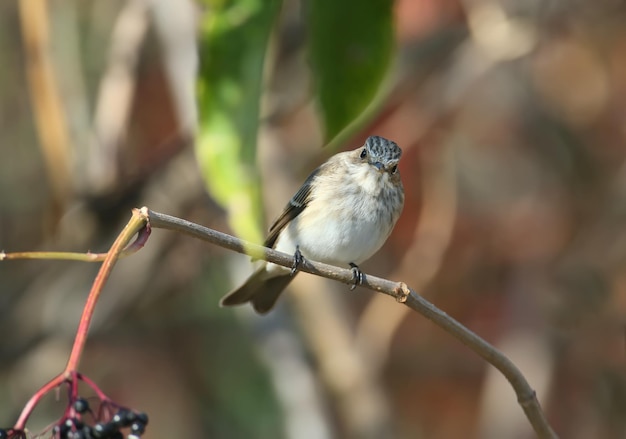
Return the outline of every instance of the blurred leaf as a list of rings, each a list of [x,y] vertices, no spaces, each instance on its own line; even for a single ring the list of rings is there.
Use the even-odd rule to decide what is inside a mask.
[[[393,0],[345,0],[341,1],[329,0],[313,0],[311,4],[310,23],[310,55],[325,127],[325,138],[327,143],[362,114],[375,97],[390,64],[394,40],[393,27]]]
[[[204,0],[208,10],[202,22],[200,42],[200,71],[198,89],[200,117],[199,135],[196,144],[196,153],[208,191],[227,211],[231,228],[242,238],[258,242],[262,241],[262,215],[259,180],[256,165],[256,144],[264,62],[268,39],[276,16],[280,9],[281,0]]]

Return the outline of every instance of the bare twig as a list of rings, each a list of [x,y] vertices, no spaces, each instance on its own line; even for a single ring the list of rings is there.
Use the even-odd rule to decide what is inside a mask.
[[[24,252],[15,252],[7,253],[0,250],[0,261],[6,260],[25,259],[40,259],[63,260],[70,260],[84,262],[100,262],[105,260],[109,253],[93,253],[89,251],[85,253],[75,252],[50,252],[46,251]],[[149,234],[143,233],[137,236],[136,240],[123,249],[118,258],[126,257],[133,254],[142,249],[148,238]]]
[[[241,253],[254,256],[285,267],[292,267],[293,256],[244,241],[232,236],[179,218],[152,211],[144,207],[133,211],[133,216],[110,250],[92,289],[79,328],[73,349],[65,371],[42,388],[29,402],[22,413],[16,427],[22,428],[34,406],[44,393],[66,381],[76,371],[84,346],[95,304],[104,283],[122,250],[134,234],[142,230],[149,234],[150,228],[159,228],[177,231],[207,242]],[[510,383],[516,394],[518,400],[538,438],[557,438],[547,421],[534,392],[521,372],[506,356],[473,332],[423,298],[402,282],[396,282],[364,274],[362,286],[391,296],[411,309],[418,312],[455,337],[500,371]],[[305,259],[298,270],[349,284],[353,284],[353,275],[351,270]],[[145,242],[146,237],[139,237],[138,241]]]
[[[556,438],[556,435],[549,425],[533,390],[521,372],[505,355],[473,332],[426,300],[402,282],[395,282],[365,274],[363,281],[363,287],[389,295],[430,320],[463,343],[496,368],[505,376],[515,391],[518,401],[539,438]],[[293,256],[241,240],[237,238],[188,221],[142,208],[141,212],[147,212],[150,227],[177,231],[240,253],[251,255],[285,267],[291,267],[293,263]],[[299,268],[302,271],[349,284],[353,282],[352,270],[306,260]]]

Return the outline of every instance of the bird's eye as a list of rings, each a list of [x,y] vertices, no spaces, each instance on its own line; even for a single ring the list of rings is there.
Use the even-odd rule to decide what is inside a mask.
[[[397,165],[394,165],[391,169],[391,171],[390,169],[391,174],[395,174],[397,171]]]
[[[367,157],[367,150],[365,148],[361,151],[360,156],[361,157],[359,158],[364,159]]]

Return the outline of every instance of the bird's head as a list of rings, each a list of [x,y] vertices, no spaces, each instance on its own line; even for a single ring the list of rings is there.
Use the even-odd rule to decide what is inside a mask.
[[[363,162],[367,163],[375,168],[380,172],[386,172],[394,176],[398,171],[398,165],[402,151],[395,142],[379,136],[369,136],[362,148],[359,149],[359,157]]]

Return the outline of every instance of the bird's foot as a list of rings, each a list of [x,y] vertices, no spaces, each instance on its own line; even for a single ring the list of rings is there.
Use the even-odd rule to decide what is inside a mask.
[[[300,245],[296,245],[296,249],[294,253],[294,258],[292,267],[290,275],[293,276],[298,272],[299,266],[303,263],[304,259],[304,258],[300,251],[299,246]]]
[[[355,289],[355,288],[363,283],[363,280],[364,274],[356,264],[351,262],[350,264],[349,264],[352,270],[353,279],[353,283],[350,289],[351,291]]]

